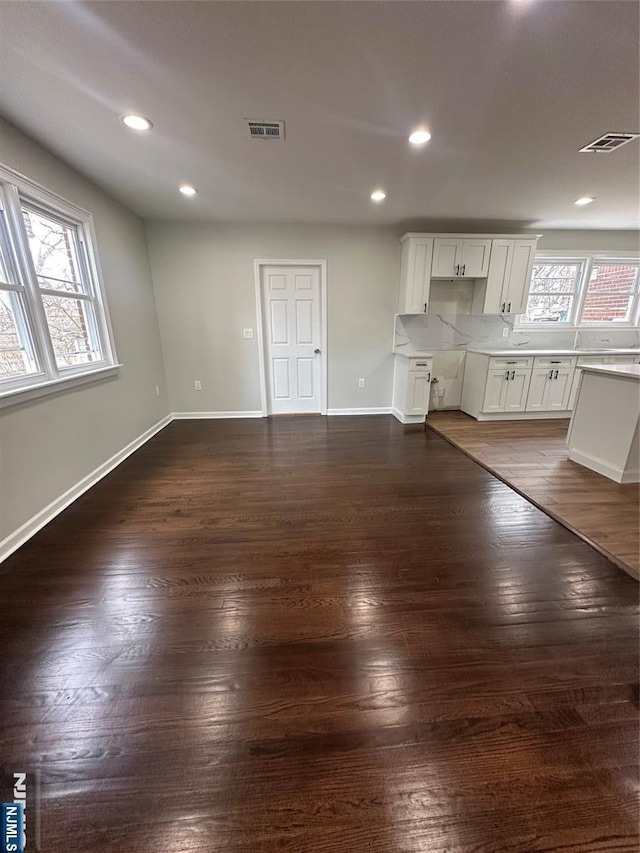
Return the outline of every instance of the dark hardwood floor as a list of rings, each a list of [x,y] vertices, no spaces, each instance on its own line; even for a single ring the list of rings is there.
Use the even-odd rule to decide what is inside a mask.
[[[42,772],[41,849],[47,853],[345,853],[638,853],[637,584],[633,579],[434,433],[404,428],[389,416],[173,422],[2,565],[0,764],[6,772],[27,767]]]

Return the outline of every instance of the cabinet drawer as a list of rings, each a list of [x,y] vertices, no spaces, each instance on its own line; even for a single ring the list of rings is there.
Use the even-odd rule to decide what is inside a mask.
[[[426,358],[410,358],[409,361],[409,370],[412,371],[424,372],[428,372],[432,370],[432,359]]]
[[[607,357],[601,356],[580,356],[577,360],[577,367],[585,366],[596,365],[601,365],[606,364],[608,360]]]
[[[634,364],[638,362],[638,357],[633,355],[614,355],[607,358],[606,363],[615,364]]]
[[[566,368],[574,367],[577,361],[576,357],[562,356],[539,356],[534,358],[534,367],[538,368],[557,369],[562,367]]]
[[[496,369],[505,369],[530,368],[533,364],[533,357],[494,357],[489,359],[489,370]]]

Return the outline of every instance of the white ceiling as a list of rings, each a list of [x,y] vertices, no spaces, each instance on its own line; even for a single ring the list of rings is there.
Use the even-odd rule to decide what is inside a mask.
[[[415,219],[509,221],[549,228],[632,228],[638,226],[639,149],[637,140],[609,155],[578,154],[578,149],[605,132],[639,130],[639,5],[635,2],[538,0],[407,2],[109,2],[0,2],[2,69],[0,112],[145,217],[316,222],[399,223]],[[285,119],[287,139],[281,143],[250,140],[243,118]],[[150,117],[156,126],[149,135],[134,134],[117,117],[131,110]],[[432,131],[433,141],[419,151],[407,145],[407,133],[422,123]],[[193,200],[176,193],[181,182],[192,182],[200,191]],[[387,191],[387,201],[375,206],[368,196],[379,185]],[[584,194],[598,197],[592,206],[577,209],[571,202]]]

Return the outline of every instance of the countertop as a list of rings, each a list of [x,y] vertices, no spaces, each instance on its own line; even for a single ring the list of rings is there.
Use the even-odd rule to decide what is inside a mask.
[[[394,355],[406,358],[433,358],[434,353],[430,352],[417,350],[406,349],[404,348],[401,350],[395,350]]]
[[[640,355],[640,348],[606,348],[590,349],[586,348],[576,349],[544,348],[529,348],[519,347],[500,349],[483,347],[469,346],[466,351],[485,355],[502,357],[529,356],[548,356],[552,355],[563,356],[591,356],[630,355]]]
[[[620,379],[630,379],[640,383],[640,365],[630,364],[622,364],[620,365],[612,364],[610,365],[595,365],[582,368],[583,372],[598,374],[610,375]]]

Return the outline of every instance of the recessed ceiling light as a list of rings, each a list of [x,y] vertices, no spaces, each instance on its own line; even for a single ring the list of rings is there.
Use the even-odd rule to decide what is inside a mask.
[[[422,129],[418,129],[411,133],[409,137],[409,142],[414,145],[419,146],[424,144],[428,142],[431,138],[431,134],[427,131]]]
[[[386,197],[386,193],[382,190],[376,190],[371,193],[371,200],[375,202],[379,202],[383,201]]]
[[[584,206],[590,204],[595,201],[595,197],[582,197],[572,202],[577,206]]]
[[[197,191],[193,186],[184,184],[179,187],[179,192],[186,196],[194,196]]]
[[[134,114],[128,114],[121,117],[122,122],[130,129],[138,131],[145,131],[150,130],[153,126],[152,122],[148,119],[142,116]]]

